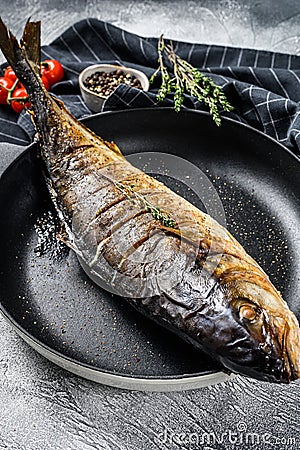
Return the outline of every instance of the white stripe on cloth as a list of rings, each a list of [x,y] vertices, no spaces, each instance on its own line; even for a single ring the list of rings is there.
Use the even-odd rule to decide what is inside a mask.
[[[191,58],[195,47],[195,43],[194,45],[193,43],[189,51],[187,59],[188,59],[189,62]]]
[[[108,28],[108,23],[106,22],[104,22],[104,26],[106,31],[112,42],[113,43],[114,43],[114,39],[113,39],[111,34]],[[120,56],[119,55],[118,56],[116,52],[112,50],[110,46],[107,45],[107,47],[108,47],[110,51],[112,51],[119,61],[120,60],[121,60]],[[100,37],[98,33],[96,31],[97,36]],[[101,39],[103,42],[105,41],[101,38]]]
[[[285,101],[285,109],[288,116],[291,117],[290,113],[288,109],[288,102],[289,102],[287,98]]]
[[[138,96],[139,97],[141,95],[141,91],[138,91],[127,104],[129,107],[132,103],[133,102],[134,102]]]
[[[254,64],[254,68],[256,68],[258,63],[259,51],[260,50],[256,50],[256,54]]]
[[[275,58],[276,54],[274,53],[272,54],[271,63],[271,68],[275,67],[274,66]]]
[[[249,86],[248,86],[241,91],[240,93],[241,95],[248,91],[252,88],[254,87],[251,85]]]
[[[78,97],[78,101],[73,101],[75,100],[69,101],[71,100],[67,101],[69,102],[65,101],[65,105],[69,111],[72,107],[72,105],[82,105],[84,109],[87,113],[89,115],[93,114],[92,113],[85,104],[83,100],[80,96],[76,96],[77,99]],[[82,114],[85,114],[83,113],[85,112],[81,111]],[[82,116],[76,116],[77,118]]]
[[[224,84],[221,85],[220,83],[217,84],[221,86],[222,87],[223,87],[229,83],[230,82],[230,78],[226,78],[222,75],[213,73],[211,72],[211,68],[207,68],[204,70],[208,72],[212,75],[209,76],[214,80],[218,79],[219,78],[223,79],[224,80]]]
[[[300,87],[300,79],[298,75],[297,75],[295,71],[291,70],[287,71],[294,76],[299,83],[299,89]]]
[[[225,56],[226,56],[228,47],[225,47],[223,53],[220,65],[220,67],[223,67],[224,66]]]
[[[144,97],[154,105],[158,104],[157,103],[157,100],[153,101],[153,99],[149,97],[149,95],[145,92],[141,90],[137,90],[139,91],[134,95],[134,98],[132,98],[128,101],[124,100],[124,98],[119,95],[118,92],[115,93],[110,96],[109,101],[110,103],[113,99],[113,101],[121,101],[124,105],[129,106],[130,106],[133,101],[140,97]],[[125,93],[122,94],[125,96],[130,89],[131,88],[128,88]]]
[[[243,112],[243,116],[247,115],[255,109],[253,108],[257,108],[261,106],[265,106],[267,103],[271,103],[279,101],[284,102],[287,100],[283,98],[278,98],[264,101],[257,104],[256,105],[252,97],[252,100],[255,105],[255,106],[251,108],[244,113]],[[252,84],[249,89],[250,90],[251,88],[251,94],[252,92],[253,88]],[[256,86],[255,89],[256,91]],[[270,94],[269,92],[268,94]]]
[[[279,123],[283,121],[287,121],[289,118],[291,122],[291,117],[283,116],[285,117],[281,117],[277,119],[269,121],[270,122],[265,122],[264,125],[267,126],[273,124]]]
[[[266,105],[270,119],[270,123],[272,126],[275,135],[277,140],[279,140],[279,137],[275,126],[273,120],[272,115],[270,109],[270,98],[271,92],[268,92],[266,101]]]
[[[1,132],[0,133],[1,136],[5,136],[5,137],[13,139],[19,142],[21,142],[25,144],[26,144],[29,142],[21,138],[19,138],[15,136]]]
[[[261,122],[260,117],[255,106],[250,110],[253,110],[258,121],[259,124]],[[252,96],[253,86],[250,86],[249,92],[249,96],[253,104],[255,104],[255,103]],[[242,115],[244,116],[248,113],[244,114]]]
[[[228,66],[228,69],[232,75],[233,78],[236,79],[237,79],[237,77],[234,72],[231,66]]]
[[[77,102],[82,104],[82,105],[88,113],[89,114],[91,114],[91,112],[88,108],[87,105],[86,105],[81,97],[82,96],[78,96],[79,102]]]
[[[300,134],[300,130],[298,129],[293,129],[291,130],[290,131],[290,135],[291,133],[291,132],[295,131],[296,133],[294,137],[293,135],[294,139],[297,139]]]
[[[291,66],[291,57],[292,57],[290,53],[288,56],[288,64],[287,69],[290,70]]]
[[[122,33],[121,34],[123,42],[130,53],[131,53],[132,50],[130,48],[127,42],[127,40],[125,35],[125,31],[126,30],[122,29]]]
[[[289,95],[284,87],[280,81],[277,75],[273,69],[271,67],[270,71],[274,77],[274,78],[287,98],[290,98]]]
[[[237,61],[237,65],[239,68],[241,64],[241,60],[243,55],[243,49],[240,49],[239,56]]]
[[[78,62],[82,62],[80,58],[77,56],[66,42],[62,36],[60,36],[60,40],[63,44],[69,51],[74,57]]]
[[[250,66],[249,67],[250,71],[257,84],[260,86],[262,86],[261,82],[260,81],[255,73],[253,68]]]
[[[76,74],[77,76],[79,73],[79,71],[77,71],[71,68],[65,64],[65,62],[62,63],[62,64],[64,68],[71,72],[72,73]],[[50,54],[46,52],[44,48],[42,48],[43,53],[49,58],[47,59],[53,59],[53,58]]]
[[[174,48],[174,49],[175,54],[178,50],[178,46],[180,44],[177,42],[176,41]]]
[[[75,33],[79,38],[91,54],[97,61],[99,59],[98,56],[90,47],[86,41],[78,32],[75,26],[76,25],[72,25],[72,29],[73,29]]]
[[[143,39],[141,38],[139,38],[139,43],[141,51],[145,60],[145,62],[148,62],[148,59],[145,53],[144,47],[143,44]]]
[[[206,50],[206,52],[204,60],[202,66],[205,67],[208,60],[209,54],[211,49],[211,45],[209,45]]]
[[[12,125],[15,124],[16,127],[18,127],[18,124],[17,123],[7,119],[0,117],[0,121],[2,121],[8,123]]]
[[[97,31],[93,26],[90,21],[90,19],[87,19],[87,22],[90,28],[111,53],[113,53],[117,61],[120,62],[121,58],[117,54],[105,41],[103,38]],[[110,37],[110,35],[108,31],[106,27],[106,30]]]

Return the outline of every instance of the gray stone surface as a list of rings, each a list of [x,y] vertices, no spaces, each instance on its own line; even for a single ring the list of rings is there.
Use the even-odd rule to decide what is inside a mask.
[[[43,43],[49,43],[75,21],[88,17],[93,17],[110,22],[127,30],[147,36],[157,36],[163,33],[170,38],[189,41],[227,45],[244,46],[300,54],[300,3],[296,0],[190,0],[186,1],[176,0],[141,0],[64,0],[40,0],[0,0],[1,15],[14,31],[20,35],[25,21],[30,14],[35,19],[42,19],[42,37]]]
[[[123,391],[95,384],[74,376],[51,364],[28,347],[2,318],[0,319],[0,449],[19,450],[96,450],[206,449],[300,449],[299,418],[300,382],[289,386],[269,385],[239,377],[225,384],[190,392],[162,394]],[[247,46],[300,54],[300,3],[295,1],[208,0],[192,1],[109,1],[85,0],[59,1],[1,0],[1,15],[19,35],[27,16],[42,19],[43,33],[43,43],[49,43],[73,22],[89,16],[109,21],[128,30],[145,35],[159,35],[162,31],[169,37],[189,41]],[[5,144],[0,147],[0,161],[1,171],[21,150]]]

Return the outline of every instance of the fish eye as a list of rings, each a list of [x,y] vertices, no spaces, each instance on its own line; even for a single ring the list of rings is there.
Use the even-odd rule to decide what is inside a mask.
[[[250,322],[254,322],[260,315],[260,312],[257,307],[247,304],[245,306],[245,304],[241,306],[239,310],[239,314],[241,319],[245,319]]]

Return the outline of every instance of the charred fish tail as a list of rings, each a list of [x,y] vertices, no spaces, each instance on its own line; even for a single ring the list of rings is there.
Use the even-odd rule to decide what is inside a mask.
[[[23,35],[19,43],[14,35],[7,28],[0,17],[0,48],[5,57],[14,70],[19,80],[26,88],[33,112],[41,118],[46,118],[48,113],[49,105],[49,99],[40,77],[40,22],[32,22],[28,20],[25,27]],[[47,121],[39,120],[39,132],[44,133],[46,132],[41,125]]]

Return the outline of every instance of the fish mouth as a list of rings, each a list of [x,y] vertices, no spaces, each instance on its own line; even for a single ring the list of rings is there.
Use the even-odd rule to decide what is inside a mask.
[[[284,375],[288,382],[297,380],[300,376],[300,337],[299,326],[296,317],[293,315],[286,320],[284,329],[282,335],[281,341],[281,345],[282,359],[284,363],[283,368]]]
[[[288,316],[273,318],[271,329],[270,328],[271,341],[266,347],[265,359],[266,363],[264,372],[266,380],[279,383],[289,383],[300,378],[300,335],[298,322],[294,314],[289,312]]]
[[[251,341],[246,338],[236,341],[232,346],[228,353],[223,355],[220,359],[223,365],[231,371],[262,381],[274,383],[283,383],[287,384],[300,378],[300,335],[298,322],[293,313],[279,317],[274,317],[269,322],[263,339],[256,339],[252,337]]]
[[[259,362],[261,359],[261,354],[257,360],[253,357],[253,365],[249,364],[242,365],[237,361],[230,358],[222,358],[221,361],[226,368],[235,373],[261,381],[280,384],[287,384],[300,378],[300,374],[299,369],[295,367],[288,357],[284,359],[280,358],[273,358],[268,355],[265,356],[265,360],[263,362]],[[262,366],[264,362],[265,366]]]
[[[287,310],[281,315],[270,317],[266,329],[267,333],[265,342],[259,344],[256,360],[261,362],[256,366],[261,368],[261,372],[253,374],[254,378],[275,383],[289,383],[300,378],[300,334],[299,325],[296,317],[291,311]]]

